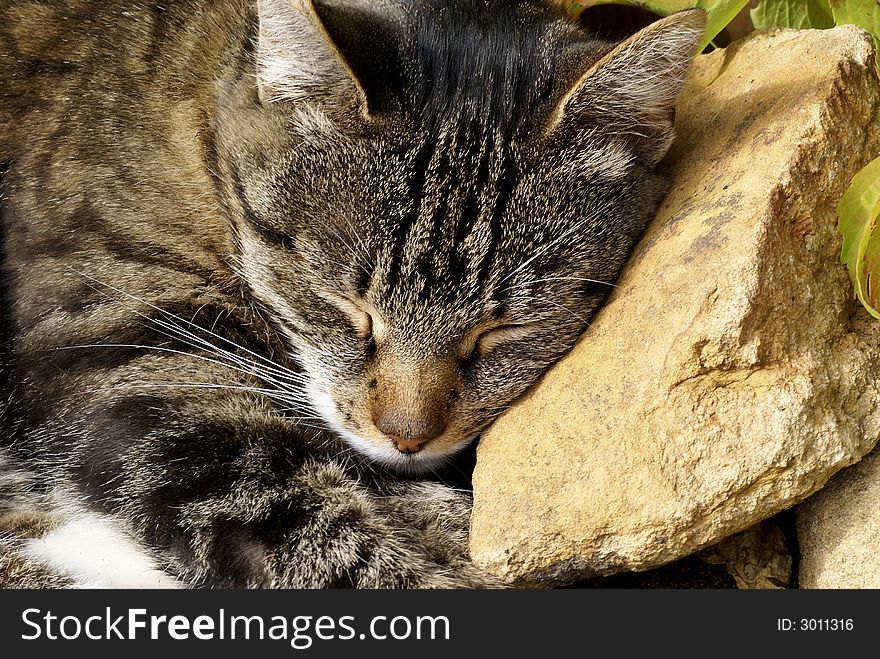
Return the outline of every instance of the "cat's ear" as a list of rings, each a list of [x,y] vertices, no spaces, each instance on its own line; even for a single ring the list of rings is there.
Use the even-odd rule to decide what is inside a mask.
[[[606,134],[615,132],[626,138],[642,156],[653,163],[664,157],[672,140],[676,101],[685,81],[705,28],[705,13],[697,8],[677,13],[653,23],[617,46],[577,78],[564,95],[550,121],[549,131],[561,130],[567,125],[599,124]]]
[[[258,78],[260,99],[265,103],[284,101],[316,101],[338,109],[355,110],[365,116],[379,112],[386,98],[383,92],[387,85],[378,84],[392,62],[389,6],[384,2],[328,2],[320,0],[257,0],[259,19]]]

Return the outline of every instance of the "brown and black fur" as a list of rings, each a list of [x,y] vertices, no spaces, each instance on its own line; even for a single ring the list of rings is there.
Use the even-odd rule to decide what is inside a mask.
[[[618,47],[586,36],[553,9],[535,1],[171,0],[164,1],[0,0],[0,154],[8,342],[2,444],[39,490],[62,492],[67,504],[105,515],[144,548],[159,567],[188,585],[216,587],[462,587],[494,584],[467,560],[468,495],[432,475],[574,345],[666,191],[666,179],[653,170],[671,142],[673,105],[699,36],[702,14],[681,13]]]

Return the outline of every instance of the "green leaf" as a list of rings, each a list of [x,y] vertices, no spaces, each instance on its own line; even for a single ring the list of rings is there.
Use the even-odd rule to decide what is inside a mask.
[[[847,24],[853,24],[864,28],[876,38],[880,38],[880,4],[875,0],[828,0],[834,19],[838,25]]]
[[[880,158],[876,158],[853,178],[850,186],[838,206],[839,231],[843,237],[843,246],[841,254],[841,261],[846,264],[855,288],[855,294],[872,315],[880,319],[880,299],[880,231],[877,226],[880,221]]]
[[[828,0],[762,0],[758,6],[750,11],[753,24],[757,28],[771,28],[776,27],[798,29],[825,29],[834,27],[834,20]]]
[[[761,0],[760,4],[750,12],[754,26],[760,28],[781,27],[799,29],[813,28],[822,29],[830,28],[836,25],[853,24],[862,27],[873,35],[878,53],[878,61],[880,61],[880,1],[876,0]]]
[[[862,276],[859,299],[870,313],[876,318],[880,319],[878,296],[880,292],[880,235],[875,230],[866,243],[864,253],[862,257]],[[880,204],[874,210],[872,216],[872,223],[875,227],[880,215]]]
[[[659,15],[664,16],[686,9],[697,7],[703,8],[707,13],[707,25],[703,41],[700,47],[700,51],[713,40],[745,6],[749,0],[580,0],[571,4],[569,10],[575,17],[588,7],[606,4],[616,4],[639,7]]]

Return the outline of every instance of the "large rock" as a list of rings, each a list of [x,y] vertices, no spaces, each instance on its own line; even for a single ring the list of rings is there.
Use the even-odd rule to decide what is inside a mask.
[[[880,151],[880,96],[870,37],[850,25],[826,31],[781,31],[758,33],[725,49],[698,58],[678,114],[679,139],[667,161],[676,179],[670,193],[632,258],[614,295],[584,338],[525,399],[498,420],[480,442],[476,472],[471,548],[475,562],[518,584],[551,584],[662,565],[746,528],[814,493],[838,470],[859,460],[880,436],[880,336],[874,323],[851,328],[852,287],[840,263],[835,208],[852,175]]]
[[[798,537],[802,556],[799,574],[800,588],[880,588],[880,552],[877,547],[880,536],[880,448],[856,465],[838,474],[818,493],[799,506],[797,510]]]

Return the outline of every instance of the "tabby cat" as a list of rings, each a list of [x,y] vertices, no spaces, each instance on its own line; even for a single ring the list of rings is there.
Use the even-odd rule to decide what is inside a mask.
[[[11,500],[23,493],[32,507],[51,506],[68,528],[102,528],[167,582],[194,587],[465,587],[497,585],[467,559],[469,494],[442,479],[442,467],[573,346],[606,294],[669,185],[656,167],[673,140],[674,105],[705,24],[702,11],[690,10],[657,22],[620,45],[585,34],[550,2],[515,0],[0,0],[0,159],[7,343],[2,437],[12,489],[0,514],[23,523]],[[100,572],[68,566],[76,545],[46,538],[6,546],[6,576],[22,568],[11,552],[41,566],[33,579],[47,585],[102,584]]]

